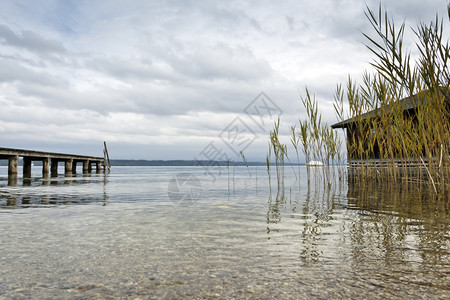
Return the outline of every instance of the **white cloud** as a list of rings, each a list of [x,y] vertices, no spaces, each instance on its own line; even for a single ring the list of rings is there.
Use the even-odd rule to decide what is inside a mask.
[[[331,123],[335,120],[330,105],[336,83],[345,82],[348,74],[359,76],[372,57],[365,49],[360,31],[370,31],[364,16],[365,3],[377,10],[378,1],[347,0],[335,1],[149,1],[36,1],[3,1],[0,6],[0,135],[2,146],[23,147],[56,151],[93,150],[105,140],[111,143],[110,152],[113,157],[156,159],[193,159],[211,140],[220,143],[219,134],[238,115],[244,117],[243,110],[261,91],[265,91],[283,111],[283,133],[287,133],[287,126],[305,117],[298,97],[307,85],[318,99],[326,121]],[[385,4],[388,10],[402,22],[405,17],[410,24],[433,20],[437,12],[445,16],[447,6],[440,0],[424,2],[403,0]],[[248,149],[250,159],[262,159],[267,151],[264,133],[258,132],[259,139]]]

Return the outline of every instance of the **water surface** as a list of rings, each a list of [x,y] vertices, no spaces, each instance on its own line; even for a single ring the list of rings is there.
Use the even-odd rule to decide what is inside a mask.
[[[272,189],[264,167],[249,167],[225,168],[213,178],[200,167],[114,167],[109,175],[99,174],[41,179],[37,169],[31,181],[19,179],[16,186],[8,186],[7,176],[0,177],[0,298],[116,298],[125,297],[148,298],[331,298],[446,298],[450,297],[449,216],[449,199],[435,199],[429,192],[376,186],[350,184],[336,173],[331,190],[324,186],[322,175],[313,174],[309,184],[303,167],[299,179],[287,168],[284,189],[277,190],[275,174],[271,176]],[[177,174],[192,174],[201,185],[180,185],[180,195],[195,188],[195,193],[183,198],[174,198],[173,181]],[[6,168],[2,167],[0,174],[7,174]]]

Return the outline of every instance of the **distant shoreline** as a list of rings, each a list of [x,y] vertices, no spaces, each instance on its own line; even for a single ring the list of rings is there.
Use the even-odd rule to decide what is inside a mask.
[[[207,166],[227,166],[228,164],[231,166],[245,166],[244,162],[240,161],[229,161],[231,162],[223,161],[211,161],[203,160],[199,161],[193,160],[127,160],[115,159],[111,161],[111,165],[114,166],[200,166],[198,165]],[[248,166],[264,166],[267,164],[264,162],[248,162]]]
[[[207,166],[227,166],[228,164],[231,166],[247,166],[243,161],[212,161],[202,160],[198,161],[194,160],[160,160],[122,159],[111,159],[111,166],[200,166],[198,165]],[[247,165],[250,166],[266,166],[266,162],[248,162]],[[8,166],[8,160],[1,159],[0,162],[0,166]],[[41,166],[43,162],[35,161],[34,164],[36,166]],[[19,165],[22,166],[22,159],[19,160]],[[271,165],[275,165],[275,163],[271,161]],[[306,165],[304,164],[300,164],[301,166]]]

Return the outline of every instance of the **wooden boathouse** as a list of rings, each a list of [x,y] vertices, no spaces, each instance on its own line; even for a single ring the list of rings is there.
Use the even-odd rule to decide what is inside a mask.
[[[384,125],[383,131],[393,135],[395,131],[390,129],[398,127],[393,120],[395,114],[400,115],[403,122],[409,121],[412,127],[418,127],[419,119],[423,116],[417,116],[420,108],[422,115],[431,109],[428,97],[430,92],[427,90],[415,95],[398,100],[394,102],[350,118],[342,121],[331,126],[334,130],[340,128],[346,130],[347,157],[349,165],[378,165],[386,157],[387,149],[386,143],[379,139],[376,132]],[[443,102],[443,109],[440,113],[441,118],[433,121],[441,122],[450,120],[450,89],[442,87],[438,89]],[[392,161],[401,162],[402,155],[400,154],[403,149],[392,149],[391,157],[387,157]],[[408,162],[412,164],[420,164],[419,156],[417,157],[407,157]],[[424,148],[419,154],[427,159]],[[427,128],[433,126],[433,124],[426,124]],[[450,157],[450,153],[442,153],[448,157]],[[389,121],[380,121],[383,118]],[[361,152],[365,152],[362,158]],[[382,152],[386,153],[383,158]]]
[[[57,176],[58,172],[58,166],[59,162],[64,162],[65,170],[66,175],[76,174],[76,168],[78,163],[82,163],[83,167],[83,174],[90,174],[92,171],[92,166],[95,165],[97,174],[101,172],[102,166],[106,168],[105,157],[100,157],[77,155],[57,153],[29,150],[6,148],[0,148],[0,159],[8,159],[8,177],[17,177],[19,156],[23,158],[23,178],[31,178],[31,169],[33,161],[42,161],[42,177],[48,177],[49,171],[52,177]]]

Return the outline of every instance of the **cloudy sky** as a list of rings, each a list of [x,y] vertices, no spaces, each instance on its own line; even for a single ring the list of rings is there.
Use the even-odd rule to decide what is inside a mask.
[[[379,1],[365,0],[346,0],[226,1],[186,0],[161,1],[153,0],[72,0],[1,0],[0,5],[0,147],[26,148],[49,151],[101,155],[103,141],[107,141],[112,158],[143,159],[204,159],[215,152],[237,159],[235,151],[243,147],[249,160],[263,160],[267,152],[267,133],[274,119],[281,114],[281,132],[287,133],[288,126],[305,117],[300,100],[306,86],[316,95],[325,120],[330,124],[335,121],[331,100],[337,83],[344,82],[349,74],[357,79],[372,59],[365,47],[361,32],[371,32],[364,15],[365,5],[377,10]],[[406,21],[409,28],[421,21],[428,23],[437,15],[446,16],[447,0],[395,0],[382,3],[395,20]]]

